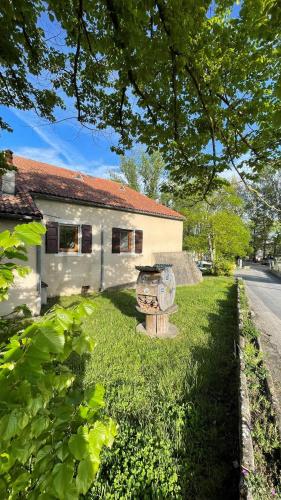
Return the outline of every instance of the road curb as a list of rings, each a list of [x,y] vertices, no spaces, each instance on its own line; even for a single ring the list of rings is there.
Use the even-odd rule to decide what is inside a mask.
[[[278,429],[279,435],[281,438],[281,409],[279,405],[278,399],[276,395],[273,379],[270,371],[265,362],[266,358],[262,344],[262,340],[261,337],[257,337],[256,341],[259,350],[262,354],[266,369],[265,383],[266,385],[266,391],[269,398],[273,407],[274,418],[276,425]],[[259,327],[255,320],[255,314],[250,309],[251,318],[258,331]]]
[[[245,474],[255,471],[254,452],[251,431],[251,417],[250,406],[246,376],[244,371],[245,369],[245,365],[243,353],[245,341],[243,335],[243,319],[241,309],[239,280],[244,281],[240,278],[237,278],[237,299],[238,321],[238,347],[239,369],[239,431],[240,453],[240,471],[239,494],[241,500],[252,500],[252,495],[245,481]]]

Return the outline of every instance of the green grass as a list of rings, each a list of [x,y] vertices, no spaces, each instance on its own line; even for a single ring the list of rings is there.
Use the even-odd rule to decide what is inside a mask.
[[[208,277],[199,285],[177,288],[176,301],[180,309],[171,319],[178,327],[180,334],[173,340],[151,339],[135,332],[136,326],[143,318],[135,310],[135,291],[108,292],[91,297],[96,305],[96,315],[84,326],[94,333],[97,348],[80,369],[82,383],[86,387],[100,381],[106,388],[107,413],[114,417],[119,425],[119,433],[112,450],[104,452],[102,465],[96,484],[87,498],[127,499],[136,498],[232,499],[237,497],[237,472],[232,463],[238,460],[237,372],[234,354],[234,341],[237,335],[236,292],[233,279]],[[67,306],[84,299],[76,296],[60,298],[60,304]]]

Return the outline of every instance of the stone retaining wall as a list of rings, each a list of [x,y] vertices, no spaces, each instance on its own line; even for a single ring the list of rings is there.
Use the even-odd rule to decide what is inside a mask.
[[[255,468],[254,459],[254,453],[251,432],[251,416],[248,392],[247,381],[245,373],[245,366],[243,353],[244,349],[243,324],[243,320],[240,301],[240,290],[238,285],[237,288],[238,325],[239,337],[238,343],[239,361],[239,427],[240,453],[240,467],[241,471],[240,482],[240,500],[251,500],[252,498],[251,492],[247,488],[244,479],[244,472],[253,472]],[[239,278],[236,283],[239,284]]]

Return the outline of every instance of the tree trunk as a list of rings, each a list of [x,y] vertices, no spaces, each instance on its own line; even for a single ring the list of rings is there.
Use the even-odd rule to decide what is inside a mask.
[[[213,242],[213,239],[211,234],[208,234],[208,244],[210,256],[211,262],[213,263],[215,259],[215,250]]]

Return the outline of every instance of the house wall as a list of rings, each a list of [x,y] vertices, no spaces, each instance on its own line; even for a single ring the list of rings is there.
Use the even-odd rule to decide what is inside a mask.
[[[183,223],[180,221],[120,211],[42,199],[36,199],[37,206],[44,215],[44,222],[50,221],[67,222],[77,224],[92,224],[93,246],[93,254],[70,255],[46,254],[43,247],[42,254],[42,280],[48,284],[48,296],[55,296],[61,294],[69,294],[80,293],[82,285],[90,285],[91,290],[99,290],[101,283],[101,233],[102,227],[104,232],[104,288],[135,282],[138,273],[135,269],[135,265],[150,265],[154,263],[152,254],[158,252],[178,252],[182,250],[182,237]],[[112,226],[127,229],[143,229],[143,254],[112,254]]]
[[[7,301],[0,302],[0,316],[6,315],[12,312],[17,305],[26,304],[31,310],[34,315],[36,315],[40,313],[41,302],[38,290],[38,283],[39,277],[36,271],[36,247],[28,247],[28,262],[17,260],[13,261],[21,265],[27,265],[30,269],[30,273],[23,278],[19,277],[15,272],[15,281],[9,292],[9,300]],[[0,232],[1,232],[7,229],[12,231],[15,225],[20,224],[19,220],[15,222],[10,220],[0,219]]]

